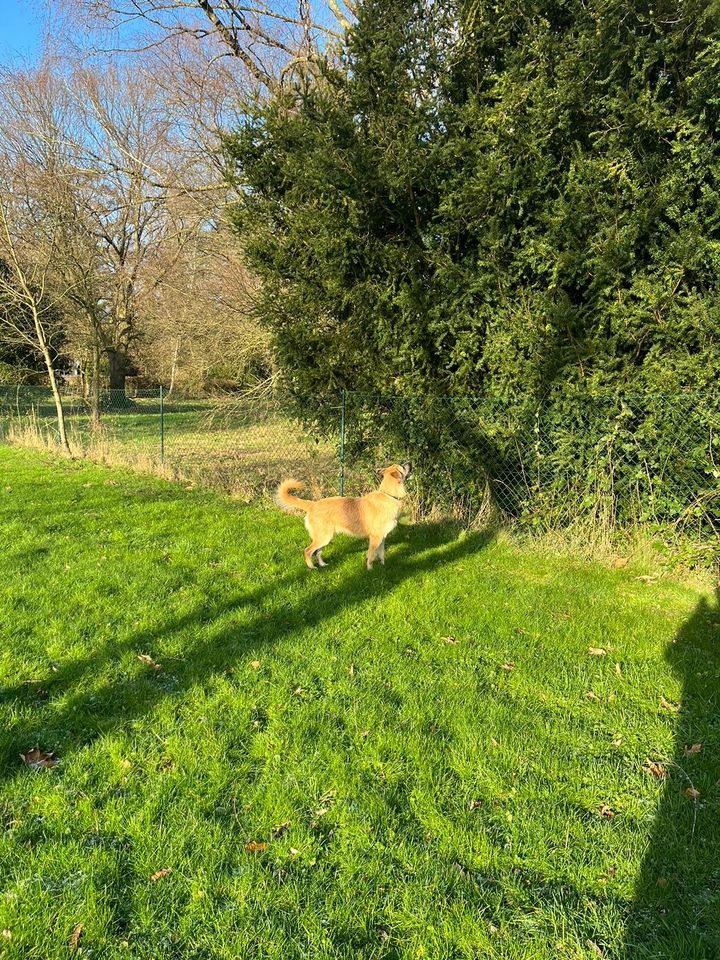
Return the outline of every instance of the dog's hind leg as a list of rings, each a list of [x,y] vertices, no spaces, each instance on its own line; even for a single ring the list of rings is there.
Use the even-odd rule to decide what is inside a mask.
[[[319,566],[324,568],[328,564],[323,560],[322,555],[322,550],[318,550],[315,555]]]
[[[322,560],[321,553],[322,549],[330,542],[331,536],[321,538],[315,537],[309,546],[304,550],[305,562],[310,569],[315,569],[315,565],[313,561],[314,556],[317,556],[318,560],[320,566],[326,566],[326,563]]]

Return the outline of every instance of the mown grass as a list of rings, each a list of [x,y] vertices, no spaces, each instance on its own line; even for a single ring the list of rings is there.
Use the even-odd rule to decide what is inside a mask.
[[[306,534],[299,520],[158,480],[0,446],[0,609],[2,694],[0,720],[0,953],[7,958],[66,958],[74,930],[83,956],[101,958],[499,958],[714,958],[720,956],[720,768],[720,613],[715,596],[687,583],[636,579],[651,572],[632,562],[622,571],[542,553],[436,525],[402,526],[389,541],[386,567],[365,572],[362,544],[337,541],[326,552],[330,568],[311,574],[301,560]],[[31,772],[18,755],[35,745],[62,758],[55,769]],[[663,766],[664,778],[643,770],[649,760]]]

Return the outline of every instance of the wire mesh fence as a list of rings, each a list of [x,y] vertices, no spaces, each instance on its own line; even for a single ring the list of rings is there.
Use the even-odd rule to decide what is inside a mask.
[[[168,397],[161,389],[137,391],[132,397],[122,390],[103,391],[96,412],[87,398],[72,394],[63,397],[67,435],[73,455],[157,471],[173,478],[231,493],[249,500],[268,491],[283,477],[299,474],[317,496],[338,486],[338,461],[336,444],[288,418],[274,399],[261,399]],[[59,440],[55,402],[48,388],[24,387],[0,388],[0,435],[8,440],[53,447]]]
[[[559,529],[585,522],[611,530],[636,524],[680,534],[706,556],[720,557],[720,399],[707,395],[601,396],[512,405],[466,397],[380,397],[348,393],[324,402],[321,428],[290,418],[275,399],[167,397],[160,389],[129,396],[123,391],[104,391],[95,415],[86,399],[73,394],[63,398],[69,439],[73,454],[161,471],[173,477],[252,498],[272,490],[280,480],[292,475],[305,482],[312,495],[359,494],[374,485],[377,467],[406,458],[418,464],[414,501],[421,510],[433,506],[468,520],[494,512],[530,528]],[[34,387],[0,388],[0,434],[7,439],[53,445],[57,439],[56,411],[50,390]]]

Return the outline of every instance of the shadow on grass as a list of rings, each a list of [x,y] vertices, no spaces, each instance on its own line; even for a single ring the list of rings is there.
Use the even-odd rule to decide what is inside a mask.
[[[720,818],[717,813],[720,800],[720,588],[712,605],[703,599],[668,648],[666,657],[683,682],[680,711],[677,718],[673,762],[665,764],[668,773],[649,845],[638,879],[620,956],[625,960],[716,960],[720,957]],[[696,800],[687,791],[700,791]],[[690,749],[700,743],[699,753]]]
[[[93,650],[88,657],[62,665],[44,677],[3,690],[4,702],[35,700],[39,688],[48,702],[40,704],[37,717],[22,715],[15,726],[6,731],[4,756],[0,760],[0,776],[11,777],[19,772],[18,753],[36,744],[56,751],[64,758],[93,740],[149,713],[165,696],[175,696],[233,667],[250,652],[276,645],[297,631],[316,628],[337,612],[374,600],[379,602],[406,580],[454,562],[485,547],[492,535],[478,533],[458,538],[456,529],[446,524],[402,528],[388,550],[387,566],[365,571],[364,544],[343,543],[327,558],[339,566],[350,553],[356,568],[339,570],[336,578],[328,571],[308,571],[300,556],[287,560],[293,571],[251,590],[238,590],[234,583],[223,602],[203,601],[183,616],[162,620],[154,630],[137,632]],[[159,640],[178,633],[187,635],[182,661],[171,661],[160,674],[96,684],[93,677],[99,663],[117,660],[128,652],[145,653]],[[217,629],[213,622],[221,620],[224,624]]]

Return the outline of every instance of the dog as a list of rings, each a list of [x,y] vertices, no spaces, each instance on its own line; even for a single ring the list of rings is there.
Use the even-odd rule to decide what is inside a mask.
[[[304,487],[298,480],[289,479],[280,484],[276,497],[278,505],[287,512],[299,510],[305,513],[305,525],[312,541],[304,551],[305,562],[310,569],[315,569],[314,557],[321,568],[327,565],[322,556],[322,551],[338,532],[361,538],[368,537],[367,569],[371,570],[376,557],[384,566],[386,537],[396,526],[406,492],[405,483],[412,473],[411,463],[401,465],[391,465],[382,471],[382,480],[378,489],[361,497],[331,497],[318,500],[307,500],[296,496],[291,492]]]

